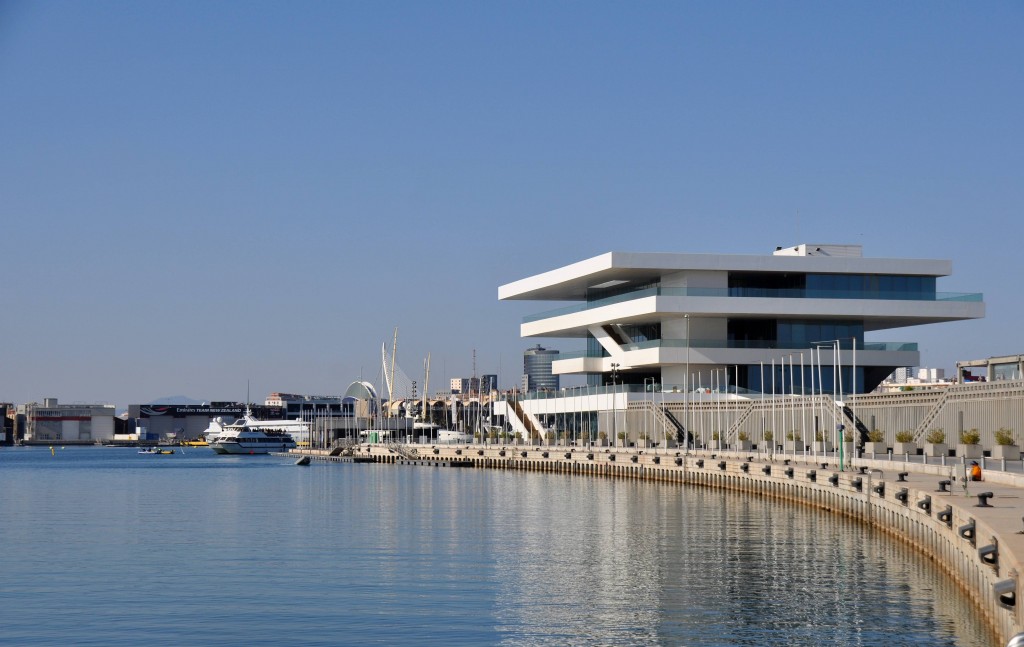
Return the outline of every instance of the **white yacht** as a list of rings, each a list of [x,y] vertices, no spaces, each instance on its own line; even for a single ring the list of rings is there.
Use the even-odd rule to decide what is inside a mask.
[[[306,422],[295,420],[257,420],[247,411],[243,417],[225,425],[219,417],[213,421],[207,431],[207,440],[211,449],[218,454],[265,454],[271,452],[278,452],[296,448],[297,444],[293,436],[294,433],[308,438],[309,429]]]

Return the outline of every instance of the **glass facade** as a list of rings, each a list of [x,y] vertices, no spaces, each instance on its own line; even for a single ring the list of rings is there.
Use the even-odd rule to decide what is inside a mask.
[[[856,321],[753,319],[731,319],[727,324],[729,347],[780,348],[809,348],[816,343],[839,340],[841,348],[852,348],[855,340],[858,348],[864,348],[864,323]]]
[[[864,382],[864,367],[856,367],[857,383],[853,383],[854,371],[852,366],[842,366],[838,372],[831,364],[831,355],[827,357],[822,349],[822,365],[820,372],[817,366],[811,366],[809,356],[802,368],[797,360],[791,368],[787,360],[785,366],[775,363],[773,384],[772,365],[750,365],[737,367],[740,372],[738,385],[751,391],[779,395],[807,393],[807,395],[824,393],[830,395],[834,392],[838,392],[840,383],[844,394],[863,392]]]
[[[822,344],[822,359],[826,364],[820,375],[809,367],[795,368],[791,377],[789,367],[776,366],[774,393],[800,392],[802,376],[805,391],[832,393],[840,381],[843,393],[862,392],[868,379],[874,387],[876,374],[885,367],[873,367],[868,376],[863,368],[842,367],[840,377],[828,364],[831,360],[831,343],[837,339],[841,349],[865,349],[863,321],[843,319],[730,318],[727,323],[727,340],[662,339],[661,323],[623,324],[619,327],[630,339],[624,350],[659,347],[736,348],[792,350],[804,351],[807,363],[816,345]],[[920,300],[980,300],[980,295],[945,295],[936,292],[936,276],[911,275],[756,272],[730,272],[727,288],[662,288],[659,281],[628,283],[587,290],[586,303],[523,319],[527,321],[648,297],[716,297]],[[727,369],[730,385],[755,392],[772,392],[771,368],[758,365],[736,365]],[[584,355],[588,357],[608,357],[609,353],[588,333]],[[916,350],[915,344],[875,343],[871,350],[896,351]],[[588,374],[587,383],[593,386],[608,382],[608,375]],[[631,382],[640,374],[632,370],[629,376],[619,376]]]
[[[602,288],[588,288],[586,292],[586,299],[589,304],[598,301],[630,294],[641,291],[660,287],[660,281],[652,281],[643,283],[626,283],[614,286]]]
[[[845,298],[920,300],[932,300],[936,298],[936,277],[912,275],[761,273],[729,273],[729,295],[739,297]]]
[[[989,379],[990,381],[995,380],[1016,380],[1021,379],[1020,368],[1019,364],[1015,362],[1013,363],[992,364],[992,374]]]
[[[526,388],[531,391],[545,389],[555,391],[559,390],[559,376],[552,373],[552,361],[558,358],[559,354],[558,350],[546,349],[538,345],[524,352],[524,373],[527,377],[528,384]]]

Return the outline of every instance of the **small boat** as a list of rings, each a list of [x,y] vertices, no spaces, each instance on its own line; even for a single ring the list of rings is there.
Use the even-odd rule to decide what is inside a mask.
[[[151,447],[138,450],[138,454],[174,454],[174,449],[163,449],[155,447]]]

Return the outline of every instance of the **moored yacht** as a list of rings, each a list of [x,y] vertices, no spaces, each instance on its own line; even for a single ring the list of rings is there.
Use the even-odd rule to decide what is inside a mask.
[[[288,450],[298,447],[293,434],[308,435],[308,425],[302,421],[290,420],[276,420],[266,421],[254,419],[247,411],[243,418],[238,419],[231,423],[225,424],[219,419],[212,421],[207,433],[207,440],[211,449],[218,454],[263,454]]]

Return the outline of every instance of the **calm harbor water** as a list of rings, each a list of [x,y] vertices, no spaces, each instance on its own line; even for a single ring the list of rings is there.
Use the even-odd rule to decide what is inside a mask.
[[[547,645],[995,645],[995,640],[956,586],[916,552],[862,525],[821,511],[718,490],[550,474],[358,464],[316,464],[303,469],[280,457],[218,456],[200,447],[169,455],[139,455],[132,448],[0,448],[0,644],[23,645]]]

